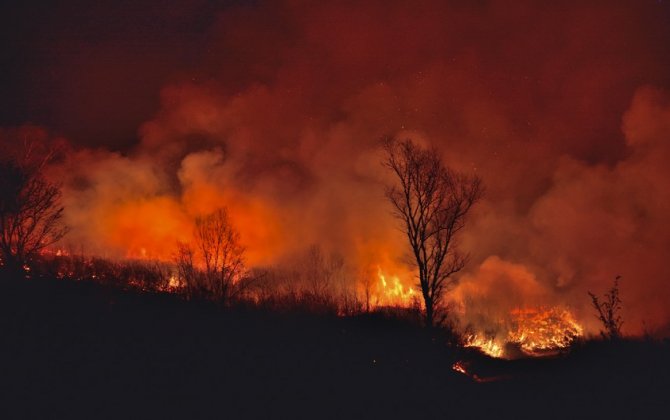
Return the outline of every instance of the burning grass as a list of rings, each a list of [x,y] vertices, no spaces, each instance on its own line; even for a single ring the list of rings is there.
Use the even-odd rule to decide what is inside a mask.
[[[510,320],[504,323],[501,327],[502,332],[486,334],[478,333],[467,334],[465,338],[465,346],[478,348],[487,355],[498,358],[503,357],[512,358],[522,356],[538,356],[555,353],[569,347],[573,342],[584,334],[583,328],[568,309],[561,307],[552,307],[548,308],[518,308],[510,311]]]
[[[303,289],[296,281],[301,273],[266,270],[262,271],[250,271],[248,276],[235,284],[239,289],[235,299],[280,312],[287,310],[319,314],[333,314],[341,317],[370,312],[396,312],[419,319],[422,308],[420,293],[391,271],[386,271],[377,264],[372,283],[363,291],[358,288],[338,288],[331,284],[315,285],[309,281]],[[492,357],[509,359],[550,355],[565,350],[577,339],[584,336],[584,329],[567,308],[557,306],[553,307],[526,307],[511,310],[507,318],[490,324],[494,327],[486,331],[467,329],[461,336],[461,343],[466,347],[475,348]],[[168,262],[144,260],[126,260],[116,261],[74,254],[65,250],[44,251],[32,270],[26,270],[26,276],[40,276],[60,279],[83,280],[145,292],[169,293],[189,299],[196,298],[209,300],[206,294],[193,294],[188,285],[188,279],[182,277],[174,265]]]

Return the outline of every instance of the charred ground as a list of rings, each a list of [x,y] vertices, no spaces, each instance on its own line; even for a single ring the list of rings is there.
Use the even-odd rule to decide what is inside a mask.
[[[585,342],[573,347],[569,352],[552,358],[509,361],[490,359],[476,352],[450,346],[445,334],[429,333],[410,322],[388,314],[376,313],[352,317],[340,317],[240,306],[221,308],[204,302],[187,302],[174,295],[141,293],[84,282],[49,279],[20,280],[4,276],[0,298],[2,412],[5,418],[54,416],[59,418],[88,417],[215,417],[410,418],[426,415],[445,417],[618,417],[665,417],[668,412],[667,394],[670,389],[670,348],[668,342],[651,341]],[[481,383],[452,369],[453,363],[463,360],[469,373],[481,379]]]

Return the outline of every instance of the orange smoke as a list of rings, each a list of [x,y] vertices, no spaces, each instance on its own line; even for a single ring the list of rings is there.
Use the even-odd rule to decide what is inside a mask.
[[[232,223],[241,233],[241,241],[247,250],[245,254],[248,263],[253,265],[265,263],[278,253],[282,245],[279,225],[272,211],[260,200],[255,200],[250,197],[239,196],[234,193],[224,194],[210,186],[203,185],[186,190],[180,202],[173,197],[161,196],[124,202],[106,208],[99,218],[98,242],[122,251],[126,258],[156,259],[170,262],[174,257],[177,244],[181,242],[187,243],[193,240],[194,220],[196,216],[209,214],[218,208],[224,207],[228,208]]]
[[[146,258],[168,260],[173,257],[178,241],[187,242],[191,240],[192,224],[175,201],[169,197],[159,197],[135,202],[123,203],[111,209],[108,215],[101,220],[101,240],[108,240],[111,246],[126,251],[126,257],[133,258]]]
[[[118,132],[115,119],[89,117],[89,103],[127,115],[129,104],[107,88],[118,62],[138,73],[134,79],[146,97],[160,96],[160,104],[139,124],[136,115],[123,132],[137,132],[131,146],[124,137],[109,151],[100,148],[95,135],[86,135],[53,175],[63,186],[69,243],[94,254],[170,259],[175,242],[189,239],[194,217],[226,206],[247,250],[247,262],[253,266],[271,266],[315,243],[346,258],[347,278],[381,287],[381,295],[404,296],[417,287],[414,273],[407,261],[406,242],[383,197],[383,187],[390,179],[379,163],[378,140],[387,135],[433,143],[445,161],[457,170],[476,171],[487,186],[487,196],[474,211],[459,241],[472,258],[451,296],[461,323],[484,331],[501,318],[513,319],[512,309],[566,307],[588,334],[598,332],[586,291],[601,292],[620,274],[626,333],[660,329],[670,324],[668,251],[670,201],[668,80],[670,56],[665,48],[670,30],[665,19],[669,5],[656,2],[569,3],[426,1],[422,2],[262,2],[219,11],[191,46],[202,52],[200,59],[175,59],[177,74],[166,83],[163,55],[148,64],[136,49],[127,61],[112,59],[126,54],[59,40],[56,45],[72,49],[48,74],[66,74],[53,91],[79,93],[62,99],[52,97],[64,119],[58,129],[97,120],[101,132]],[[93,62],[83,62],[93,49]]]

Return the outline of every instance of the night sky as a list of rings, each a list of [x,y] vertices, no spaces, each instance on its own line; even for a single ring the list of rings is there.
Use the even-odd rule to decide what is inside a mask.
[[[0,112],[0,125],[11,126],[29,123],[44,125],[78,143],[123,149],[137,142],[137,127],[155,112],[159,104],[159,89],[170,81],[188,77],[203,61],[211,31],[219,13],[237,2],[176,1],[166,5],[153,1],[65,1],[61,2],[6,2],[0,8],[2,23],[2,72],[0,76],[0,88],[5,97]]]

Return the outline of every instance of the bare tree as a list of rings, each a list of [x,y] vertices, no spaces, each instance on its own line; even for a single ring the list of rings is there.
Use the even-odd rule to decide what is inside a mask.
[[[395,174],[396,184],[387,187],[386,196],[393,206],[395,216],[400,219],[419,272],[419,282],[425,307],[425,323],[429,327],[442,322],[436,315],[441,315],[443,292],[454,283],[453,275],[465,267],[468,257],[457,250],[457,234],[464,228],[467,214],[473,205],[480,199],[483,192],[483,186],[479,177],[465,175],[452,170],[442,163],[436,150],[420,148],[410,140],[400,141],[393,139],[387,139],[384,144],[386,155],[383,164]]]
[[[19,152],[0,160],[0,257],[5,268],[12,270],[20,270],[22,266],[28,263],[43,249],[55,243],[67,233],[67,228],[62,224],[63,208],[60,204],[61,194],[59,186],[45,179],[43,169],[55,155],[53,151],[37,153],[32,143],[25,140]]]
[[[243,258],[244,250],[240,243],[240,235],[231,224],[226,209],[220,209],[209,215],[197,218],[195,222],[196,226],[195,235],[196,245],[204,263],[209,289],[217,298],[225,300],[231,295],[231,288],[241,278],[244,269]]]
[[[189,295],[207,295],[224,302],[234,294],[234,286],[241,281],[245,271],[243,258],[244,248],[240,245],[239,233],[235,230],[230,221],[226,209],[220,209],[208,215],[196,218],[195,225],[193,247],[186,244],[179,244],[176,261],[179,275],[186,283]]]
[[[343,275],[344,259],[340,254],[335,253],[325,254],[319,245],[312,245],[307,250],[304,257],[304,263],[303,272],[306,282],[307,289],[312,295],[317,296],[324,297],[332,294],[334,289],[336,280]]]
[[[198,278],[199,274],[197,268],[196,270],[194,251],[192,247],[185,243],[178,243],[177,248],[177,253],[175,257],[175,261],[177,270],[177,276],[180,282],[185,285],[186,294],[189,298],[199,294],[199,287],[201,283]]]
[[[612,288],[604,294],[602,302],[595,294],[588,292],[592,300],[592,304],[597,313],[596,317],[602,322],[604,329],[601,333],[603,337],[611,340],[615,340],[621,337],[621,328],[623,324],[623,320],[620,314],[622,301],[619,297],[619,281],[622,276],[616,276]]]
[[[369,267],[361,272],[360,276],[363,287],[363,293],[365,313],[369,313],[371,310],[371,302],[373,294],[373,285],[378,276],[374,275]]]

